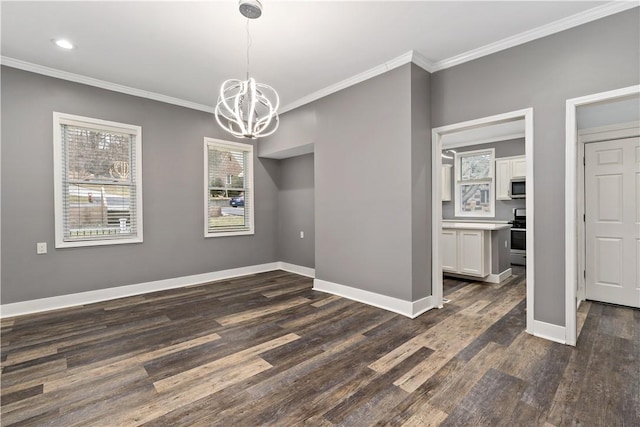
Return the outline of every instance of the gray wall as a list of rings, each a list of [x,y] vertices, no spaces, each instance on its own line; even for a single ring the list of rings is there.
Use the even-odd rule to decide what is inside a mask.
[[[525,154],[525,145],[524,138],[515,139],[490,143],[454,148],[459,153],[470,151],[495,148],[495,159],[505,157],[517,156]],[[513,220],[513,208],[524,208],[526,203],[525,199],[516,199],[512,200],[495,200],[495,218],[481,217],[474,218],[466,216],[461,218],[465,220],[476,219],[485,220],[489,220],[493,219],[503,221]],[[455,194],[455,171],[452,169],[453,178],[451,184],[452,201],[442,202],[442,215],[443,219],[451,219],[460,218],[455,216],[455,204],[454,200]],[[454,159],[450,159],[442,158],[442,164],[454,164]]]
[[[431,293],[430,226],[430,129],[429,74],[411,63],[284,114],[281,118],[281,126],[288,131],[267,138],[268,153],[277,153],[281,146],[287,151],[302,141],[302,145],[313,142],[315,151],[315,266],[316,278],[409,301],[425,297]],[[316,120],[300,121],[300,117],[308,117]]]
[[[1,298],[3,304],[27,300],[139,283],[277,261],[277,232],[276,225],[278,189],[276,183],[278,168],[277,160],[255,159],[255,184],[256,234],[251,236],[204,238],[203,175],[203,136],[228,139],[220,130],[210,114],[43,76],[6,67],[2,67],[2,212],[2,283]],[[144,243],[138,244],[61,249],[54,249],[54,224],[52,111],[69,113],[142,126],[144,233]],[[36,256],[36,242],[48,242],[49,254]]]
[[[301,108],[315,109],[318,120],[318,133],[315,139],[316,278],[409,301],[412,297],[411,194],[411,104],[410,91],[411,67],[406,65],[331,95]]]
[[[412,267],[412,302],[432,294],[431,281],[432,262],[431,257],[431,170],[431,117],[429,96],[430,88],[430,74],[414,64],[411,64],[411,199],[406,204],[411,206]]]
[[[296,109],[281,115],[278,129],[273,135],[260,139],[258,145],[258,157],[282,159],[310,153],[314,151],[314,138],[317,132],[317,120],[315,111],[307,109]]]
[[[510,229],[503,229],[505,230],[491,231],[491,247],[492,253],[491,258],[492,262],[491,269],[491,274],[499,274],[510,268]]]
[[[280,174],[278,200],[278,260],[297,265],[311,268],[315,268],[315,231],[314,190],[314,154],[307,154],[286,159],[280,161]],[[304,231],[304,238],[300,238],[300,231]]]
[[[535,319],[557,325],[564,325],[565,292],[564,237],[564,176],[565,104],[567,99],[638,84],[640,80],[640,59],[639,8],[630,10],[448,69],[434,73],[431,80],[432,112],[432,126],[437,127],[529,107],[534,107],[535,259]]]

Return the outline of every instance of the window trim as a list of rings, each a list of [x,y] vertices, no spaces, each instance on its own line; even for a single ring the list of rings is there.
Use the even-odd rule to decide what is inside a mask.
[[[455,154],[454,164],[455,178],[454,190],[455,210],[455,216],[460,217],[472,217],[495,218],[495,202],[496,198],[495,191],[495,148],[488,148],[486,149],[459,152]],[[481,214],[477,212],[465,212],[461,210],[460,189],[461,185],[478,184],[484,184],[489,183],[490,194],[489,203],[490,211],[486,214]],[[489,152],[491,156],[490,163],[490,178],[474,179],[463,180],[461,177],[462,172],[461,163],[461,158],[480,154]]]
[[[53,155],[54,171],[54,212],[55,234],[55,248],[85,247],[139,243],[143,243],[143,200],[142,195],[143,191],[142,182],[142,126],[121,123],[57,112],[53,112],[53,139],[54,151]],[[62,125],[97,128],[102,130],[134,134],[135,138],[135,178],[136,196],[135,200],[136,206],[136,236],[127,238],[88,240],[64,241],[64,215],[63,200],[64,194],[62,170],[62,163],[65,159],[63,149],[61,130]]]
[[[252,144],[224,140],[207,137],[204,137],[204,172],[203,176],[204,187],[203,191],[204,197],[204,237],[223,237],[247,235],[251,235],[255,234],[254,181],[254,148]],[[246,230],[236,231],[228,231],[210,232],[208,227],[209,217],[209,208],[208,204],[209,192],[208,168],[209,152],[209,146],[228,148],[232,150],[238,150],[249,152],[247,164],[243,172],[247,181],[245,185],[249,190],[247,195],[246,189],[244,194],[245,200],[245,210],[247,204],[249,207],[249,223]]]

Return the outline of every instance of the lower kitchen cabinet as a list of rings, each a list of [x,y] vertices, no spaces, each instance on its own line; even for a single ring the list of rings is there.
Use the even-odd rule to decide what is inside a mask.
[[[490,254],[491,246],[490,231],[484,230],[460,229],[451,229],[443,228],[441,240],[442,268],[443,272],[447,272],[472,276],[477,277],[484,277],[490,274],[491,270],[490,262],[491,260]]]

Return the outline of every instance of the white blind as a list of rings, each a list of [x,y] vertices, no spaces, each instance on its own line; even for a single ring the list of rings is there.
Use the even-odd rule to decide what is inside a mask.
[[[130,238],[137,235],[138,230],[136,204],[138,188],[135,181],[136,173],[136,134],[69,124],[61,124],[62,160],[62,190],[64,242]]]
[[[251,231],[252,225],[252,205],[253,197],[251,185],[251,165],[252,147],[247,144],[238,144],[228,145],[209,142],[207,146],[207,169],[206,173],[207,181],[207,233],[222,233],[245,232]]]

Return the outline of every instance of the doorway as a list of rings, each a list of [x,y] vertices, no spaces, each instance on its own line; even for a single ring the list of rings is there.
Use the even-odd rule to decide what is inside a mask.
[[[566,105],[565,173],[565,298],[565,326],[566,344],[575,345],[577,338],[577,308],[582,300],[586,298],[584,271],[586,254],[584,211],[584,173],[583,158],[585,143],[597,141],[598,132],[594,132],[596,139],[589,140],[583,137],[579,138],[578,125],[578,109],[583,107],[592,106],[597,107],[617,101],[622,101],[639,97],[640,92],[640,84],[624,88],[567,100]],[[620,123],[625,121],[615,109],[611,109]],[[605,117],[601,113],[598,117]],[[626,134],[618,137],[630,136]]]
[[[640,290],[638,282],[638,260],[640,241],[637,222],[640,210],[637,206],[637,193],[636,175],[640,173],[640,137],[591,142],[585,145],[584,180],[585,218],[585,295],[586,299],[626,306],[640,308]]]
[[[533,179],[533,108],[520,110],[451,125],[436,128],[432,129],[432,180],[433,184],[432,199],[432,273],[432,293],[434,306],[441,308],[443,304],[442,245],[441,237],[442,223],[442,161],[443,139],[448,135],[466,132],[485,127],[507,124],[513,122],[524,121],[525,154],[526,162],[526,208],[529,213],[527,217],[526,238],[526,255],[527,259],[526,270],[526,309],[527,313],[526,324],[528,333],[535,334],[533,317],[534,297],[534,239],[533,200],[534,196]],[[545,336],[544,330],[537,335]]]

